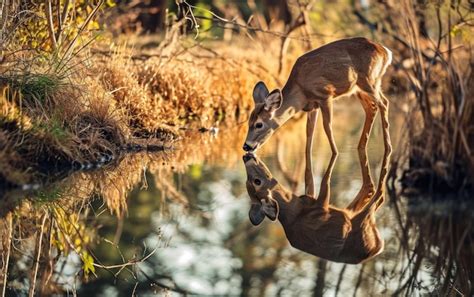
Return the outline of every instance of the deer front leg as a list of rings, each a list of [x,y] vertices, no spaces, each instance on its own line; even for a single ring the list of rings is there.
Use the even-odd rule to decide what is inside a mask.
[[[384,152],[383,160],[382,161],[379,179],[377,188],[375,193],[369,202],[366,204],[358,215],[361,214],[363,215],[364,211],[367,214],[373,210],[377,211],[379,207],[383,204],[385,197],[385,184],[387,179],[389,162],[390,162],[391,148],[388,146],[386,146]]]
[[[307,136],[306,143],[305,160],[306,158],[305,175],[305,194],[311,197],[315,197],[315,191],[314,178],[312,168],[312,151],[314,132],[317,120],[319,110],[315,109],[307,113],[307,121],[306,132]]]
[[[321,180],[321,182],[319,194],[317,200],[322,206],[323,208],[327,209],[329,208],[330,196],[330,183],[332,174],[337,156],[336,154],[332,154],[331,159],[326,170],[324,175]]]
[[[338,152],[334,138],[332,128],[332,124],[333,110],[332,101],[330,98],[320,105],[320,106],[323,118],[323,126],[328,139],[330,143],[331,148],[333,155],[338,155]]]

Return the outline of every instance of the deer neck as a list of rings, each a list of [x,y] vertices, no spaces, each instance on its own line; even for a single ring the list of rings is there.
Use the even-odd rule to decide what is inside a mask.
[[[272,197],[278,202],[279,210],[279,214],[278,218],[280,222],[284,225],[290,225],[297,219],[298,215],[302,208],[302,206],[299,200],[296,195],[286,190],[283,186],[277,185],[272,191]]]
[[[304,106],[303,98],[299,88],[293,87],[289,82],[282,88],[282,103],[280,107],[276,110],[273,118],[276,123],[280,126],[282,125],[292,117],[298,112],[302,110]]]

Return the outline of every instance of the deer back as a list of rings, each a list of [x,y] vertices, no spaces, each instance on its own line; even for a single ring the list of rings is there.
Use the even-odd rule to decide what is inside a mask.
[[[352,229],[351,220],[350,215],[343,210],[332,207],[325,209],[318,201],[310,197],[305,196],[296,198],[303,205],[297,214],[294,209],[290,209],[280,206],[280,216],[285,219],[280,219],[286,235],[291,245],[296,248],[319,257],[338,262],[339,256]],[[289,216],[298,216],[292,220]],[[293,213],[288,214],[287,211],[293,211]]]
[[[391,59],[391,54],[386,48],[365,38],[352,38],[339,40],[328,44],[309,52],[298,58],[292,70],[291,74],[285,87],[283,93],[294,93],[293,89],[299,88],[305,96],[307,100],[335,98],[355,90],[355,86],[359,84],[365,84],[365,81],[374,82],[382,76]]]

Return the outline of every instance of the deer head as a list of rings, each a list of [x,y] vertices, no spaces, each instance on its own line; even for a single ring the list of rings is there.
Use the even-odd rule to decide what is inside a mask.
[[[283,99],[282,93],[280,89],[276,89],[271,92],[270,93],[263,82],[258,82],[253,91],[253,96],[255,107],[250,116],[249,121],[249,128],[243,148],[246,151],[254,151],[269,139],[276,129],[281,125],[274,119],[275,113],[281,106]]]
[[[273,177],[268,169],[260,160],[256,159],[254,155],[250,154],[245,154],[243,158],[247,174],[246,187],[251,200],[251,205],[249,215],[250,220],[253,225],[259,225],[264,220],[265,216],[274,221],[278,218],[279,212],[279,206],[277,201],[272,196],[272,190],[279,184]]]

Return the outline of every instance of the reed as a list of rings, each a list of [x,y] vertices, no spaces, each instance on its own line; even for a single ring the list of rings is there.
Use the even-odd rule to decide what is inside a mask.
[[[410,0],[405,0],[400,11],[392,17],[392,23],[401,28],[401,36],[406,42],[404,51],[400,51],[401,67],[409,81],[414,103],[407,119],[407,139],[408,151],[401,147],[406,155],[402,156],[402,160],[395,159],[395,167],[403,167],[405,160],[409,163],[401,176],[402,185],[408,194],[428,194],[437,199],[470,199],[474,190],[474,157],[473,153],[474,135],[474,80],[474,61],[470,49],[472,45],[469,30],[463,27],[471,14],[462,1],[455,5],[444,3],[428,6],[423,6]],[[424,33],[420,20],[428,22],[425,26],[436,28]]]

